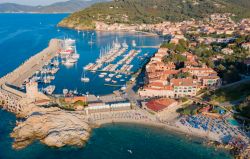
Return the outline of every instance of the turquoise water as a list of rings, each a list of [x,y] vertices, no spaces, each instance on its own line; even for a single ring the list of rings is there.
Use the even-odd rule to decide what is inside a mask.
[[[227,120],[231,125],[235,126],[239,126],[239,123],[234,119],[227,119]]]
[[[190,141],[183,137],[157,128],[128,124],[106,125],[98,129],[94,130],[91,138],[84,148],[77,148],[67,147],[59,149],[50,148],[37,142],[20,151],[16,151],[11,148],[12,140],[9,136],[15,126],[15,116],[4,111],[0,110],[0,159],[92,159],[109,159],[113,158],[118,159],[128,158],[135,159],[183,159],[207,159],[211,158],[222,159],[231,158],[228,153],[221,151],[217,151],[212,148],[206,147],[199,142]],[[89,39],[90,32],[83,36],[75,31],[64,29],[57,31],[56,24],[67,15],[63,14],[44,15],[42,14],[0,14],[0,71],[0,77],[14,69],[31,56],[46,47],[51,38],[58,38],[69,37],[77,39],[77,47],[81,57],[79,61],[75,67],[69,68],[62,66],[56,77],[56,80],[52,82],[57,86],[56,93],[60,93],[63,88],[75,89],[76,88],[83,93],[87,91],[91,93],[100,94],[110,93],[115,89],[110,87],[104,87],[103,81],[97,78],[95,74],[87,73],[91,80],[86,86],[80,82],[81,70],[84,65],[95,60],[99,53],[100,48],[117,38],[122,42],[125,40],[129,43],[134,39],[140,45],[157,45],[162,40],[157,37],[147,37],[139,35],[129,34],[103,33],[95,33],[95,43],[92,47],[87,44]],[[152,54],[156,49],[143,49],[141,53],[146,53]],[[138,61],[134,61],[135,65]],[[128,151],[131,150],[132,154]]]
[[[181,136],[172,134],[172,133],[158,128],[129,124],[109,124],[105,125],[100,128],[93,130],[92,136],[84,148],[78,148],[66,147],[58,149],[54,148],[50,148],[37,142],[22,150],[16,151],[11,148],[12,139],[8,136],[15,125],[15,117],[11,114],[0,110],[0,150],[0,158],[3,159],[72,159],[128,159],[126,158],[135,159],[207,159],[227,159],[232,158],[227,152],[221,151],[216,151],[214,148],[203,146],[199,140],[189,140]]]

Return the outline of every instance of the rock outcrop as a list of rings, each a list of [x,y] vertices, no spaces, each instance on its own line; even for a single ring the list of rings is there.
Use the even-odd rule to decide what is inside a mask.
[[[46,112],[33,112],[25,121],[18,123],[16,127],[11,134],[11,137],[14,138],[13,148],[17,149],[21,149],[32,143],[33,141],[38,140],[45,144],[49,146],[60,147],[67,145],[78,146],[83,146],[86,141],[89,138],[91,129],[87,122],[84,119],[83,115],[72,112],[68,112],[60,110],[56,111]]]

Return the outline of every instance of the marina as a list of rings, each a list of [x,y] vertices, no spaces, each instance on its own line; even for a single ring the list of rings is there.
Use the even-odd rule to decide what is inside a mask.
[[[52,44],[50,44],[50,47],[46,50],[45,48],[45,51],[37,54],[37,58],[36,60],[40,61],[38,58],[40,56],[44,57],[47,56],[48,52],[50,53],[49,58],[37,67],[32,72],[36,72],[30,77],[29,75],[32,73],[27,74],[24,81],[21,86],[14,83],[10,83],[12,84],[21,87],[21,89],[25,89],[25,87],[26,83],[31,82],[37,82],[41,92],[42,92],[48,95],[52,95],[56,88],[55,84],[54,86],[49,84],[56,78],[56,74],[60,69],[60,64],[62,64],[66,66],[73,65],[77,62],[80,57],[81,56],[77,53],[75,44],[75,40],[68,38],[69,39],[59,40],[60,39],[54,40],[59,43],[60,43],[58,48],[56,49],[58,50],[51,50],[50,48]],[[32,63],[29,61],[33,59],[28,60],[26,63]],[[18,83],[20,83],[23,81],[18,81]],[[50,42],[53,43],[53,40]],[[30,69],[29,71],[30,73],[31,71]]]
[[[136,78],[141,69],[151,56],[155,54],[155,49],[143,48],[137,46],[149,45],[154,46],[158,45],[160,40],[156,38],[148,39],[138,34],[135,35],[105,34],[89,31],[84,32],[78,31],[71,31],[60,29],[58,38],[51,41],[46,49],[36,54],[26,61],[15,70],[1,79],[2,85],[0,93],[6,104],[3,104],[8,111],[18,113],[24,110],[27,111],[25,116],[30,119],[36,119],[42,117],[47,120],[42,120],[36,126],[44,122],[60,122],[64,126],[63,131],[52,128],[53,132],[48,131],[49,135],[53,136],[54,132],[58,133],[70,132],[74,126],[77,133],[79,123],[83,123],[83,120],[77,121],[77,125],[72,126],[70,122],[77,118],[81,119],[88,117],[87,122],[105,123],[105,120],[116,121],[134,122],[141,121],[147,123],[150,116],[154,116],[141,109],[142,113],[132,106],[134,105],[139,106],[137,102],[138,98],[133,89],[136,84]],[[38,107],[40,99],[47,100],[51,95],[58,99],[63,96],[66,100],[75,104],[75,101],[81,99],[84,105],[87,99],[84,96],[88,98],[94,97],[93,103],[89,103],[87,110],[103,109],[102,105],[108,112],[97,112],[90,116],[85,116],[87,112],[62,110],[57,112],[52,111],[44,112]],[[223,134],[226,129],[219,124],[217,120],[207,120],[207,118],[202,118],[198,116],[197,118],[185,118],[185,124],[191,127],[203,128],[204,124],[212,122],[216,125],[212,130],[221,130],[219,134]],[[125,151],[130,155],[139,153],[133,146],[125,147]],[[47,95],[46,97],[38,93],[37,86],[39,87],[39,91]],[[26,94],[18,89],[20,87],[24,90],[26,85]],[[23,134],[19,136],[22,138],[14,137],[18,140],[23,138]],[[175,146],[175,141],[168,147]],[[57,141],[65,141],[65,137]],[[86,68],[93,65],[94,69]],[[163,124],[169,125],[169,123],[163,121]],[[158,123],[160,120],[153,118]],[[137,133],[132,133],[135,138]],[[146,134],[146,139],[151,134]],[[150,141],[149,148],[153,145]],[[36,127],[38,131],[43,129]],[[96,104],[101,101],[105,103]],[[86,130],[85,125],[81,126]],[[22,130],[19,127],[16,131]],[[124,111],[114,111],[119,109]],[[159,143],[163,143],[160,138]],[[160,150],[159,153],[166,151]],[[59,134],[55,136],[64,136]],[[154,141],[158,140],[156,136]],[[33,144],[31,150],[34,150]],[[18,153],[23,154],[20,150]],[[11,108],[15,108],[14,112]],[[101,95],[106,93],[106,96]],[[77,138],[80,135],[76,134]],[[124,105],[130,109],[125,108]],[[19,121],[24,123],[26,121]],[[27,125],[34,125],[27,123]],[[9,78],[13,79],[12,82]]]
[[[28,60],[22,65],[10,74],[6,75],[0,82],[8,81],[12,85],[16,86],[25,91],[25,86],[27,82],[37,82],[40,91],[48,95],[64,94],[63,90],[66,89],[73,94],[79,95],[89,93],[93,94],[109,94],[116,90],[123,90],[127,81],[131,80],[132,74],[142,67],[141,63],[146,61],[144,60],[153,55],[154,49],[149,53],[141,50],[144,49],[135,49],[128,41],[135,41],[133,40],[128,40],[121,35],[113,35],[113,40],[109,42],[105,46],[98,49],[98,54],[93,54],[92,60],[86,61],[81,52],[82,41],[81,39],[67,38],[54,39],[50,41],[49,47],[43,50],[42,52],[35,55]],[[62,87],[61,81],[74,79],[74,83],[78,85],[70,85],[69,87],[65,85]],[[90,32],[86,32],[84,38],[88,36],[93,40],[96,41],[97,35]],[[97,86],[98,84],[99,89],[88,89],[87,85]],[[91,50],[97,43],[90,47],[87,41],[87,45]],[[74,72],[75,76],[64,76],[67,74],[71,74]],[[100,90],[107,90],[107,92],[103,91],[100,93]],[[82,84],[77,84],[78,80]],[[81,63],[83,59],[85,63]],[[33,69],[25,69],[29,67]],[[75,91],[77,87],[79,91]],[[41,61],[38,63],[35,61]],[[77,72],[74,71],[76,69]]]
[[[37,76],[32,77],[33,75],[38,73],[40,69],[43,73],[51,72],[53,73],[58,71],[57,67],[52,69],[52,70],[45,68],[46,66],[51,60],[53,58],[58,54],[60,49],[64,46],[62,46],[62,41],[57,39],[52,39],[49,44],[49,47],[45,49],[41,52],[33,56],[20,66],[12,72],[8,74],[1,78],[0,83],[1,85],[5,83],[9,83],[15,86],[20,87],[22,86],[22,84],[28,81],[31,76],[33,80],[38,80],[41,78]],[[55,76],[46,76],[45,74],[44,82],[47,82],[55,78],[53,77]]]
[[[6,55],[12,55],[18,48],[21,60],[15,60],[16,64],[9,60],[8,61],[1,59],[1,75],[4,76],[9,72],[19,65],[29,57],[38,55],[35,53],[39,52],[48,46],[49,41],[53,36],[61,40],[59,48],[52,52],[53,55],[44,61],[41,62],[39,67],[35,66],[28,66],[32,68],[26,76],[25,70],[21,70],[23,78],[13,82],[13,81],[7,79],[2,82],[6,81],[21,88],[25,91],[25,83],[29,81],[37,81],[40,92],[47,92],[47,87],[54,91],[51,95],[62,95],[64,89],[73,92],[77,89],[77,93],[80,95],[88,93],[90,94],[101,95],[110,94],[117,90],[122,89],[131,78],[133,73],[142,67],[142,63],[156,52],[156,48],[139,48],[139,46],[146,45],[159,45],[162,38],[145,36],[141,33],[124,33],[85,31],[77,31],[60,28],[60,31],[58,28],[54,29],[48,25],[49,29],[48,34],[45,32],[41,35],[46,35],[40,41],[31,34],[29,36],[35,40],[29,42],[33,49],[27,46],[28,49],[24,49],[23,45],[19,45],[19,43],[15,43],[16,49],[9,51]],[[91,63],[99,65],[93,71],[92,69],[83,71],[86,66],[91,66]],[[137,46],[135,47],[131,46],[134,40]],[[5,43],[3,43],[5,47],[12,48]],[[83,82],[83,77],[85,76],[87,82]],[[134,54],[136,55],[133,57],[128,57]],[[20,75],[16,74],[17,78]],[[12,63],[11,67],[8,65]],[[43,24],[47,24],[44,21]],[[67,39],[67,42],[63,41]],[[12,68],[9,70],[6,68]]]
[[[50,85],[55,85],[56,87],[53,94],[63,94],[63,89],[67,89],[73,91],[77,88],[79,94],[87,94],[85,93],[100,95],[108,94],[113,93],[113,91],[121,89],[131,78],[134,72],[140,69],[149,57],[153,55],[156,49],[141,49],[135,48],[131,45],[131,41],[135,40],[137,44],[140,44],[140,41],[145,41],[142,43],[152,43],[155,38],[147,37],[135,35],[128,36],[128,35],[108,33],[104,34],[94,33],[90,31],[84,33],[84,37],[82,34],[78,34],[69,38],[76,40],[73,46],[72,52],[77,52],[79,54],[79,58],[76,63],[65,64],[65,60],[64,56],[59,56],[54,59],[60,61],[59,70],[54,76],[56,78],[49,83],[45,83],[39,84],[40,89],[45,88]],[[91,36],[94,42],[91,47],[88,42]],[[155,43],[159,43],[156,40]]]

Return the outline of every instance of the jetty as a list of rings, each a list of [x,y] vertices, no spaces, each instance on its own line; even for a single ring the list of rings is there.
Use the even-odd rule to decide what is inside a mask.
[[[37,72],[35,71],[38,71],[42,69],[42,67],[58,54],[63,47],[63,43],[61,40],[57,39],[53,39],[49,41],[49,46],[40,52],[29,58],[27,61],[20,65],[20,66],[10,73],[6,75],[0,79],[0,85],[4,85],[2,84],[8,83],[17,87],[19,87],[23,84],[25,80],[29,78]]]
[[[28,104],[41,99],[48,99],[46,96],[37,92],[33,92],[30,94],[28,94],[20,90],[20,88],[25,81],[34,75],[37,71],[41,70],[44,66],[45,65],[51,61],[51,59],[58,55],[58,54],[63,47],[63,41],[58,39],[53,39],[49,41],[49,46],[40,52],[31,57],[13,71],[9,73],[1,78],[0,79],[0,101],[2,104],[4,109],[5,109],[16,114],[18,114],[23,111]],[[33,90],[33,85],[29,87]],[[36,99],[31,100],[30,97],[34,98]],[[34,85],[35,89],[36,85]]]

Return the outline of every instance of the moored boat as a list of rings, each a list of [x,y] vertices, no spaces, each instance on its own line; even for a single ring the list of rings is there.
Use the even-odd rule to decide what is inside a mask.
[[[105,78],[106,83],[107,82],[110,82],[111,80],[111,78]]]

